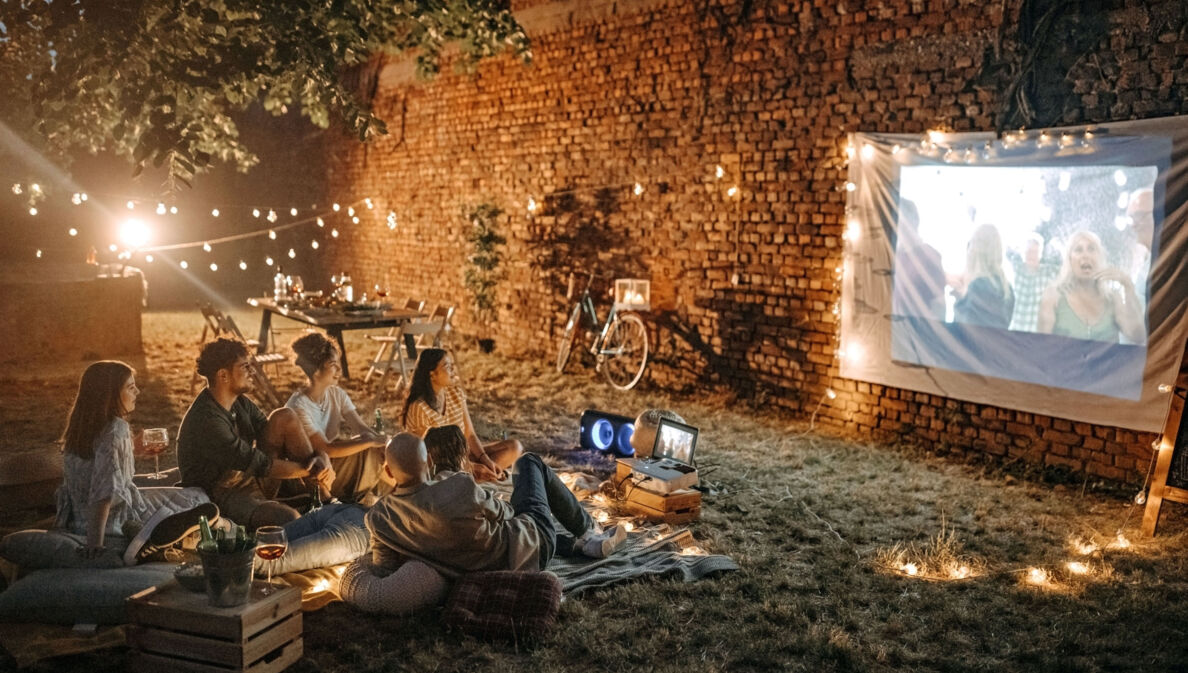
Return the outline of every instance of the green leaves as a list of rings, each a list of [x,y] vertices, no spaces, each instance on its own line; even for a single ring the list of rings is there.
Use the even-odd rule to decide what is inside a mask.
[[[463,215],[470,227],[466,237],[472,247],[472,254],[468,257],[469,266],[464,273],[464,284],[474,297],[477,316],[480,321],[494,322],[497,318],[495,290],[504,273],[497,268],[502,264],[503,253],[500,248],[506,243],[506,239],[499,231],[499,219],[503,213],[501,209],[488,202],[473,207],[463,208]]]
[[[326,128],[336,119],[361,141],[387,133],[387,125],[369,109],[369,92],[360,93],[341,75],[385,52],[412,52],[422,77],[438,73],[443,46],[457,43],[463,56],[459,67],[469,68],[480,59],[511,50],[526,63],[531,59],[527,38],[501,0],[294,0],[267,4],[259,0],[146,0],[133,3],[80,2],[0,3],[0,20],[8,29],[9,40],[0,44],[0,85],[7,94],[0,103],[0,120],[64,163],[74,151],[110,151],[128,158],[138,171],[148,162],[167,166],[171,176],[185,184],[216,161],[229,161],[246,171],[257,159],[241,142],[231,115],[257,102],[275,115],[296,107],[316,126]]]

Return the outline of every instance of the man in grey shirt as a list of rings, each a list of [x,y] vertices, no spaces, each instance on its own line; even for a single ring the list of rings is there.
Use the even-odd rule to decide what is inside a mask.
[[[313,477],[326,492],[335,478],[326,454],[314,451],[294,410],[282,408],[267,416],[243,394],[254,388],[250,372],[253,364],[246,345],[236,340],[220,338],[204,346],[197,360],[197,370],[207,381],[208,387],[200,393],[185,415],[178,433],[178,462],[183,485],[202,487],[225,516],[252,529],[265,525],[282,525],[299,517],[299,513],[290,506],[274,501],[281,480]]]

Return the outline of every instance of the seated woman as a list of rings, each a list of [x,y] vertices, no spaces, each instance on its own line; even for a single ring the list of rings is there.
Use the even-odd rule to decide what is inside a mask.
[[[106,535],[122,535],[133,538],[124,553],[125,564],[132,565],[177,542],[198,528],[200,515],[217,523],[218,509],[200,488],[138,488],[134,483],[133,435],[127,419],[133,410],[139,392],[132,367],[117,361],[100,361],[90,365],[83,373],[64,436],[63,482],[57,493],[57,514],[55,526],[86,537],[86,545],[80,551],[90,559],[103,553]]]
[[[347,393],[337,385],[341,372],[341,354],[336,343],[320,333],[309,333],[294,340],[290,346],[296,355],[296,363],[308,377],[308,385],[292,394],[285,406],[297,412],[314,451],[326,452],[337,477],[331,487],[331,495],[347,502],[359,502],[372,493],[379,495],[386,491],[381,482],[383,451],[387,438],[369,428],[360,416]]]
[[[501,480],[506,476],[505,471],[511,467],[524,451],[519,440],[502,440],[483,444],[477,436],[468,409],[466,396],[455,380],[455,372],[452,358],[444,349],[428,348],[421,352],[413,375],[409,393],[401,415],[401,422],[407,432],[423,438],[429,429],[450,425],[455,425],[461,428],[466,438],[473,474],[476,481]]]
[[[436,479],[458,472],[471,472],[471,466],[466,457],[468,449],[466,439],[461,429],[456,424],[429,429],[426,433],[424,438],[432,475]]]
[[[1069,239],[1060,276],[1045,292],[1040,304],[1037,328],[1039,332],[1089,340],[1118,343],[1120,333],[1132,344],[1146,344],[1147,338],[1142,305],[1130,276],[1122,270],[1107,266],[1103,247],[1099,238],[1091,232],[1080,231],[1073,234]],[[1121,289],[1110,288],[1109,282],[1116,282]]]

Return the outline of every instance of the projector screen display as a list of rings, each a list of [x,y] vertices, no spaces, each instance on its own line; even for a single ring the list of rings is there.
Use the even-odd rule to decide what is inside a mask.
[[[1153,209],[1157,166],[1121,166],[987,167],[930,165],[901,167],[892,300],[892,356],[894,360],[1138,400],[1140,396],[1147,341],[1146,305],[1155,220]],[[1014,356],[998,361],[969,356],[973,349],[979,353],[1014,352]]]
[[[1146,431],[1161,431],[1188,332],[1188,141],[1188,118],[1168,118],[996,136],[976,133],[931,136],[852,133],[842,260],[838,373],[843,378],[1061,418]],[[983,422],[971,429],[984,442],[1006,441],[994,410],[982,409]],[[974,412],[973,407],[944,405],[960,416]],[[902,395],[898,405],[919,403],[912,395]],[[939,417],[928,422],[931,429],[948,422]]]

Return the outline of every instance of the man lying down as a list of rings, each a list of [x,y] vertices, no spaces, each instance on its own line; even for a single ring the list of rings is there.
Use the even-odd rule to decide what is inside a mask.
[[[394,437],[386,447],[384,468],[395,481],[395,489],[372,507],[365,519],[371,540],[372,564],[378,574],[393,571],[409,559],[419,560],[451,579],[467,572],[498,570],[543,570],[555,554],[607,557],[626,540],[626,530],[618,525],[604,532],[550,468],[536,455],[526,454],[516,460],[510,504],[478,486],[469,472],[439,472],[436,480],[431,479],[431,469],[424,441],[404,432]],[[551,517],[555,516],[565,530],[557,531]]]

